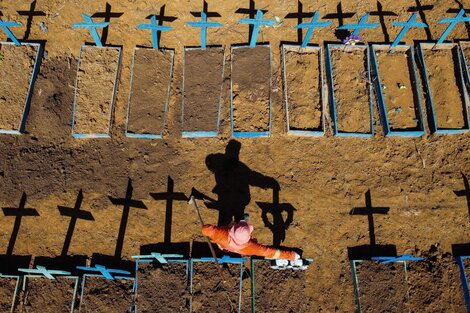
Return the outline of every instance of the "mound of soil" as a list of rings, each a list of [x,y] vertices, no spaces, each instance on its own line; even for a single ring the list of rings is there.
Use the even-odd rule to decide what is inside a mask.
[[[178,312],[189,312],[190,294],[188,290],[188,278],[186,274],[186,264],[180,263],[170,263],[161,265],[154,262],[152,263],[140,263],[138,274],[138,288],[136,301],[138,312],[146,312],[150,313],[155,312],[167,313]]]
[[[114,313],[128,312],[133,302],[133,281],[127,280],[111,280],[101,277],[86,277],[85,289],[81,300],[80,309],[81,312],[116,312]]]
[[[24,292],[24,303],[22,312],[54,313],[61,312],[70,312],[73,300],[75,284],[76,280],[59,277],[54,280],[42,277],[38,277],[36,278],[28,278],[26,288]]]
[[[17,279],[11,278],[1,278],[0,281],[0,311],[3,312],[10,312],[13,300],[13,298],[17,282]]]

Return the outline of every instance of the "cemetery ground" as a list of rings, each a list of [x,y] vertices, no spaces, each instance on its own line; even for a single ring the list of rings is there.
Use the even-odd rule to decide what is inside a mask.
[[[250,6],[250,1],[208,1],[209,19],[224,24],[220,28],[208,30],[208,44],[224,46],[225,63],[219,136],[212,138],[182,138],[181,113],[183,78],[183,48],[199,46],[199,31],[186,25],[187,21],[199,19],[190,13],[202,11],[203,1],[167,1],[126,0],[90,1],[37,0],[34,10],[44,12],[30,18],[17,12],[31,9],[31,3],[3,0],[0,4],[1,18],[19,21],[23,26],[11,29],[18,38],[45,42],[47,57],[43,59],[35,85],[24,135],[0,135],[0,206],[17,208],[24,192],[26,196],[25,208],[35,208],[38,214],[22,217],[19,230],[15,230],[15,216],[0,216],[0,246],[2,255],[55,257],[61,255],[92,256],[97,254],[129,260],[131,256],[139,254],[142,246],[165,242],[179,243],[200,239],[200,228],[193,210],[185,201],[174,201],[170,207],[166,200],[155,200],[149,193],[181,192],[189,196],[192,186],[213,198],[221,197],[220,189],[213,189],[221,180],[220,163],[206,164],[207,159],[224,161],[224,153],[230,138],[230,45],[248,42],[248,26],[236,23]],[[265,18],[279,17],[284,21],[280,28],[262,28],[258,41],[271,44],[272,58],[271,78],[272,128],[270,138],[240,139],[240,171],[229,181],[244,190],[240,192],[255,229],[253,235],[262,243],[279,243],[283,246],[301,248],[305,257],[312,257],[314,261],[300,279],[308,287],[297,294],[285,293],[286,302],[295,297],[310,299],[308,306],[293,302],[308,312],[354,312],[356,304],[347,247],[370,245],[368,216],[350,215],[351,209],[365,206],[365,194],[370,190],[371,207],[389,207],[388,214],[374,216],[374,240],[377,245],[392,245],[399,254],[409,253],[427,258],[426,264],[410,266],[404,306],[416,312],[465,312],[457,265],[452,263],[452,245],[470,242],[469,204],[463,191],[470,175],[470,134],[429,135],[429,109],[423,108],[427,134],[416,138],[384,137],[376,99],[373,95],[374,138],[349,138],[333,137],[329,106],[325,106],[325,137],[300,137],[287,134],[281,66],[280,41],[299,42],[296,26],[300,7],[304,13],[318,10],[322,19],[333,21],[333,25],[314,32],[311,43],[339,42],[335,33],[339,18],[343,24],[354,23],[366,12],[372,12],[370,21],[383,23],[380,27],[360,33],[366,42],[385,43],[396,37],[400,28],[391,26],[391,21],[406,21],[417,5],[422,7],[418,18],[431,25],[429,29],[411,29],[404,41],[411,45],[414,40],[435,41],[447,26],[436,21],[456,14],[447,11],[470,6],[469,1],[427,0],[414,2],[336,1],[304,2],[276,0],[257,0],[255,7],[267,10]],[[70,25],[82,20],[81,13],[96,14],[96,20],[103,21],[108,9],[111,23],[102,39],[109,45],[123,46],[110,138],[80,139],[72,137],[72,113],[80,45],[92,39],[86,30],[71,30]],[[172,21],[163,23],[174,28],[161,36],[160,46],[176,51],[163,139],[127,138],[125,134],[133,53],[136,46],[152,47],[149,31],[135,29],[136,24],[147,23],[146,16],[163,13]],[[92,213],[93,220],[77,219],[71,238],[68,232],[71,217],[61,215],[58,206],[73,207],[81,189],[84,195],[79,209]],[[128,178],[132,179],[132,199],[143,201],[146,208],[132,208],[125,218],[122,205],[114,205],[109,198],[125,198]],[[469,39],[470,29],[461,23],[447,39]],[[201,209],[205,222],[217,224],[218,210]],[[357,76],[357,65],[348,72],[343,61],[340,75]],[[277,211],[266,212],[259,203],[270,203]],[[160,132],[137,124],[133,131]],[[372,268],[361,283],[374,281]],[[48,27],[47,34],[38,26],[41,21]],[[278,194],[271,187],[277,184],[281,187]],[[368,295],[375,295],[377,291],[369,289]],[[259,302],[265,308],[273,303]],[[421,98],[425,101],[420,78]],[[287,282],[298,285],[297,278]],[[380,16],[379,11],[394,13]],[[381,302],[379,297],[366,300]],[[249,279],[244,279],[244,286],[249,286]],[[267,292],[277,292],[273,285]],[[9,302],[1,299],[3,308]]]

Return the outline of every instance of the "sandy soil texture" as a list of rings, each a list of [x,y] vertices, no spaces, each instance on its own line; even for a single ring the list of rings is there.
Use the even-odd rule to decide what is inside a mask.
[[[3,312],[10,312],[12,306],[13,298],[17,282],[17,279],[6,278],[2,278],[1,280],[0,278],[0,311]]]
[[[100,277],[87,277],[84,293],[80,303],[80,312],[128,312],[133,302],[133,294],[132,290],[133,282],[128,280],[110,280]]]

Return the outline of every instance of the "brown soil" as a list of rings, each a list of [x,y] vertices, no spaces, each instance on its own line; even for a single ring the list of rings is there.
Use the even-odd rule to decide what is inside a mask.
[[[287,90],[287,98],[289,109],[289,125],[291,129],[310,130],[322,130],[321,76],[320,63],[320,57],[324,57],[316,51],[312,51],[308,49],[296,48],[286,48],[285,61],[286,80],[284,88]]]
[[[369,88],[368,84],[366,51],[357,47],[352,47],[344,50],[340,49],[331,50],[333,79],[335,95],[337,127],[338,131],[342,132],[371,133],[370,117]]]
[[[133,282],[128,280],[116,280],[112,281],[101,277],[87,277],[84,291],[80,306],[80,312],[104,312],[127,313],[133,303]]]
[[[233,119],[233,127],[234,131],[269,131],[269,116],[271,67],[270,60],[270,48],[266,46],[258,46],[254,48],[241,48],[233,49],[232,56],[232,93]]]
[[[397,50],[392,54],[380,51],[376,53],[382,87],[389,125],[391,130],[415,129],[420,125],[417,124],[419,116],[415,113],[419,111],[419,103],[414,99],[418,99],[414,95],[414,83],[411,77],[413,69],[410,65],[407,52]]]
[[[1,278],[0,281],[0,312],[10,312],[13,300],[14,292],[16,287],[17,281],[17,279],[7,278]]]
[[[22,312],[28,313],[30,312],[47,313],[70,312],[72,304],[75,285],[75,281],[71,279],[61,278],[60,277],[53,280],[46,278],[28,278],[25,292],[24,293],[24,302]]]
[[[37,47],[33,46],[25,45],[18,47],[12,44],[0,44],[0,53],[3,57],[0,60],[0,94],[0,129],[9,130],[18,130],[20,126],[29,88],[30,81],[34,66],[37,52]]]
[[[238,312],[239,294],[240,264],[223,264],[222,267],[223,274],[226,281],[225,283],[222,282],[215,264],[211,262],[194,262],[193,268],[192,307],[192,312],[204,312],[208,313],[213,312]]]
[[[100,48],[92,46],[83,46],[78,73],[78,79],[76,95],[75,120],[74,132],[80,134],[107,134],[110,129],[110,118],[113,95],[116,78],[116,74],[118,70],[119,51],[114,48]]]
[[[157,312],[165,313],[180,312],[189,312],[189,307],[190,295],[188,289],[188,278],[186,274],[186,265],[181,263],[169,263],[161,266],[154,263],[139,263],[138,281],[137,310],[142,313],[146,312],[150,313]]]
[[[356,265],[358,282],[359,286],[360,300],[362,312],[394,312],[398,313],[405,312],[405,304],[407,297],[407,288],[404,265],[401,263],[381,264],[376,262],[365,261]]]
[[[165,110],[170,89],[173,52],[168,50],[147,49],[137,48],[135,52],[134,66],[132,82],[132,93],[130,99],[130,104],[128,120],[128,132],[140,134],[161,134],[165,127],[164,122]]]
[[[223,81],[224,61],[224,48],[208,48],[205,50],[185,50],[184,83],[183,131],[218,131],[218,122],[219,108]]]
[[[255,306],[256,312],[281,312],[285,313],[312,312],[312,298],[308,296],[306,277],[306,271],[280,270],[270,269],[270,261],[260,261],[255,263]]]
[[[455,59],[454,54],[454,49],[443,49],[432,51],[428,49],[423,51],[426,65],[433,102],[434,111],[436,122],[438,128],[463,128],[465,124],[464,119],[463,110],[465,106],[462,102],[462,97],[456,74],[458,63]]]

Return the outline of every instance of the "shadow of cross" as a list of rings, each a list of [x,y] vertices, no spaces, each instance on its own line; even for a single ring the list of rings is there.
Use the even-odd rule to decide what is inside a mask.
[[[360,207],[354,208],[350,211],[350,215],[367,215],[368,220],[370,243],[371,246],[375,246],[376,244],[374,221],[373,214],[380,214],[384,215],[388,214],[390,207],[373,207],[372,204],[370,190],[365,193],[365,207]]]
[[[249,19],[254,19],[256,16],[257,11],[254,0],[249,0],[249,7],[247,8],[240,8],[235,11],[235,13],[240,14],[246,15],[247,14],[249,15]],[[254,26],[253,24],[249,24],[249,35],[248,42],[251,42]],[[262,13],[264,14],[269,11],[267,10],[261,10]]]
[[[304,18],[312,18],[314,14],[314,12],[303,12],[303,5],[301,1],[298,1],[298,7],[297,12],[289,13],[284,17],[287,19],[297,19],[297,24],[302,24]],[[297,32],[298,42],[300,45],[303,41],[303,29],[298,27]]]
[[[461,172],[462,177],[465,189],[456,191],[454,191],[455,195],[459,197],[466,197],[468,209],[469,219],[470,217],[470,184],[467,177],[466,177],[464,173]]]
[[[203,8],[204,9],[201,11],[205,13],[207,18],[217,17],[221,17],[221,15],[217,12],[212,12],[208,11],[208,3],[205,1],[203,1]],[[197,12],[191,11],[190,13],[195,17],[201,17],[201,12]]]
[[[431,11],[434,7],[434,5],[422,5],[420,0],[415,0],[416,4],[416,6],[412,6],[408,8],[407,12],[417,12],[419,15],[422,22],[429,25],[426,19],[426,15],[425,11]],[[426,35],[428,41],[432,41],[432,36],[430,28],[424,28]]]
[[[110,22],[112,18],[116,18],[116,19],[120,17],[125,13],[123,12],[112,12],[112,7],[107,1],[105,9],[105,12],[97,12],[95,13],[90,17],[95,18],[104,18],[104,22]],[[108,26],[103,28],[101,39],[103,45],[106,45],[109,29],[109,24]]]
[[[172,219],[173,205],[173,201],[189,201],[188,197],[182,192],[174,192],[174,182],[172,178],[168,175],[167,187],[167,191],[160,193],[150,193],[151,197],[156,200],[166,200],[165,223],[164,239],[164,243],[171,243],[171,233]]]
[[[23,192],[19,205],[17,208],[10,207],[6,207],[2,208],[3,212],[5,216],[15,216],[15,220],[14,225],[12,232],[7,249],[6,255],[11,256],[13,252],[17,237],[20,229],[22,218],[24,216],[33,216],[35,217],[40,215],[35,208],[24,208],[27,200],[27,196],[25,192]]]
[[[66,256],[68,252],[77,220],[80,219],[91,221],[94,221],[94,218],[91,212],[82,210],[80,209],[82,204],[83,198],[83,194],[82,189],[79,190],[75,204],[73,208],[70,207],[58,206],[58,210],[62,216],[66,216],[71,218],[70,221],[64,242],[63,248],[60,256]]]
[[[391,11],[383,11],[383,7],[380,1],[377,1],[377,11],[373,11],[368,13],[372,16],[377,16],[379,17],[379,21],[381,25],[382,31],[384,35],[384,40],[386,43],[390,42],[390,36],[389,36],[385,20],[386,15],[387,16],[397,16],[399,15]]]
[[[117,205],[123,205],[123,211],[115,249],[115,257],[120,258],[122,254],[123,247],[126,229],[130,211],[131,208],[147,209],[146,205],[142,201],[138,200],[132,200],[133,189],[132,185],[132,181],[129,177],[125,198],[117,198],[109,197],[112,204]]]
[[[24,35],[23,40],[27,40],[29,37],[31,30],[33,19],[36,16],[46,16],[46,13],[42,11],[35,11],[37,1],[35,0],[31,3],[29,11],[26,10],[22,11],[17,11],[18,15],[25,16],[29,17],[27,19],[26,30]]]
[[[262,218],[264,225],[272,231],[273,235],[273,246],[278,247],[285,239],[286,235],[286,231],[291,223],[293,222],[294,211],[297,210],[289,203],[279,203],[279,190],[274,188],[273,193],[273,199],[272,203],[262,202],[256,202],[262,211]],[[268,219],[268,214],[272,214],[272,222]],[[283,212],[287,212],[287,216],[284,221]]]
[[[338,27],[343,26],[344,24],[344,19],[351,18],[357,13],[353,12],[343,12],[342,6],[342,2],[339,2],[336,8],[336,12],[327,14],[322,18],[325,19],[330,19],[337,20],[338,22]],[[348,30],[338,30],[338,28],[335,32],[335,36],[339,39],[342,40],[347,37],[350,33]]]

